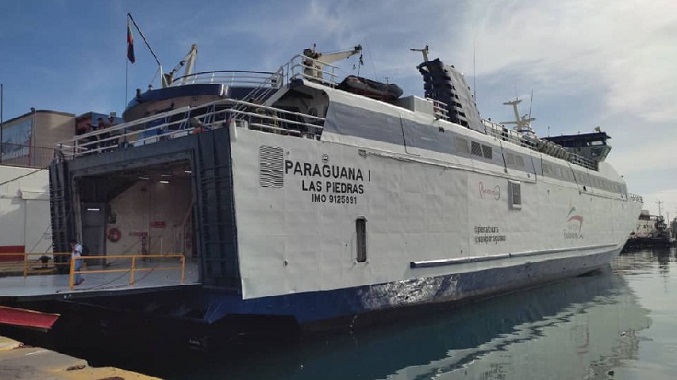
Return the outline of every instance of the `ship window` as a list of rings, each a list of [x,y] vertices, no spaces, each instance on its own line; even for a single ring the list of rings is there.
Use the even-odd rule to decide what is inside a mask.
[[[522,202],[521,201],[521,186],[520,182],[514,181],[509,181],[509,205],[510,209],[521,209]]]
[[[357,253],[356,260],[358,262],[366,262],[367,258],[366,233],[366,219],[363,217],[359,217],[361,218],[356,219],[356,237],[357,235],[356,244],[357,244],[356,249]]]
[[[515,158],[515,162],[516,162],[518,167],[523,168],[525,166],[524,163],[524,158],[521,157],[523,156],[518,156],[516,157]]]
[[[492,159],[492,147],[490,146],[485,145],[481,145],[483,156],[483,157],[488,159]]]
[[[506,165],[511,166],[515,165],[514,164],[514,155],[510,153],[506,153],[505,156]]]
[[[465,139],[459,138],[455,138],[455,143],[456,151],[460,153],[469,153],[468,144],[467,140]]]
[[[481,147],[479,143],[474,141],[471,141],[471,154],[474,155],[482,157],[482,152]]]

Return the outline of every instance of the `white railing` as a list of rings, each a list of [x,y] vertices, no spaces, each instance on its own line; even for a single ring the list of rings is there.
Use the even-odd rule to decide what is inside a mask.
[[[262,86],[267,86],[279,88],[281,84],[282,79],[278,73],[268,72],[244,71],[212,71],[208,72],[203,72],[195,73],[185,76],[175,78],[169,87],[175,87],[193,84],[224,84],[230,86],[257,87]]]
[[[149,117],[76,136],[72,139],[59,143],[58,147],[65,159],[122,149],[132,146],[140,146],[154,143],[159,141],[182,137],[210,130],[231,126],[288,135],[318,139],[323,130],[324,118],[299,113],[239,100],[228,99],[207,103],[198,107],[185,107]]]
[[[521,133],[497,123],[483,119],[482,122],[485,128],[485,132],[489,135],[498,139],[509,141],[521,146],[558,158],[563,159],[574,164],[593,170],[598,170],[598,162],[571,152],[559,145],[550,141],[538,138],[538,136]]]
[[[447,121],[449,121],[448,110],[448,105],[445,103],[441,101],[430,98],[426,98],[426,100],[428,100],[432,102],[433,108],[433,113],[436,119],[441,119]]]
[[[643,200],[642,196],[637,195],[632,193],[628,193],[628,198],[632,201],[636,202],[643,203]]]
[[[276,72],[236,71],[216,71],[196,73],[176,78],[169,87],[191,84],[208,84],[217,83],[232,86],[255,87],[244,100],[226,99],[204,104],[198,107],[185,107],[77,136],[73,139],[57,144],[65,159],[88,154],[93,154],[133,146],[143,145],[226,126],[232,121],[236,126],[282,134],[319,138],[323,130],[324,118],[261,105],[269,94],[296,79],[303,79],[333,87],[337,87],[339,67],[300,54],[293,57]],[[557,144],[525,133],[521,133],[489,120],[482,119],[485,133],[492,137],[513,143],[572,163],[593,170],[599,169],[597,162],[569,151]],[[433,103],[434,117],[449,121],[447,104],[430,98]]]
[[[324,84],[330,87],[335,87],[339,83],[338,79],[340,69],[336,66],[300,54],[295,56],[280,69],[285,83],[288,83],[295,79],[304,79]]]

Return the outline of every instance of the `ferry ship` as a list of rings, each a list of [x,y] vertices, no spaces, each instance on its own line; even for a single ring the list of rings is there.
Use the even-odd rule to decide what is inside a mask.
[[[225,72],[191,73],[168,81],[165,88],[139,93],[125,113],[129,121],[102,131],[91,132],[61,144],[60,159],[49,168],[54,251],[70,251],[68,241],[75,236],[93,253],[112,256],[133,253],[181,253],[199,269],[188,293],[176,288],[167,290],[163,308],[132,295],[94,292],[87,303],[155,311],[208,323],[261,316],[286,318],[306,330],[358,325],[371,317],[425,305],[456,303],[590,272],[608,264],[620,252],[641,211],[642,199],[629,193],[622,177],[604,160],[611,149],[603,132],[570,136],[555,141],[538,138],[530,126],[531,118],[519,117],[516,100],[511,102],[517,116],[515,129],[481,118],[462,72],[436,59],[429,61],[427,47],[417,68],[423,77],[425,96],[402,96],[399,88],[354,77],[342,82],[332,61],[358,53],[360,46],[331,56],[307,49],[274,72]],[[78,299],[88,298],[84,287]]]

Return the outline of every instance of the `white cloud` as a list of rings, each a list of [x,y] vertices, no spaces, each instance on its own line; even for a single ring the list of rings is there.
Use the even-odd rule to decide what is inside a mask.
[[[477,75],[506,71],[517,67],[528,72],[532,79],[542,87],[565,87],[570,76],[582,76],[589,79],[587,86],[603,87],[602,95],[609,112],[617,113],[636,112],[647,121],[661,122],[677,119],[677,108],[673,106],[677,100],[677,71],[672,69],[677,58],[677,46],[673,43],[677,35],[677,3],[670,1],[655,1],[651,2],[628,0],[610,3],[602,0],[580,0],[576,1],[538,1],[528,2],[482,1],[474,3],[473,17],[465,23],[466,36],[475,36],[467,39],[462,51],[471,52],[474,41],[477,45],[482,57],[477,63]]]

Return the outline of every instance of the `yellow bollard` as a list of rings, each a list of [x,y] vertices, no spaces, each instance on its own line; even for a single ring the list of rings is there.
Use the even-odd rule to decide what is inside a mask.
[[[137,256],[132,256],[132,262],[130,274],[130,280],[129,285],[133,285],[134,283],[135,262],[136,257]]]
[[[69,283],[69,286],[71,290],[74,290],[74,274],[75,260],[71,258],[70,263]]]
[[[24,252],[24,270],[23,272],[24,278],[27,277],[28,271],[28,254]]]

